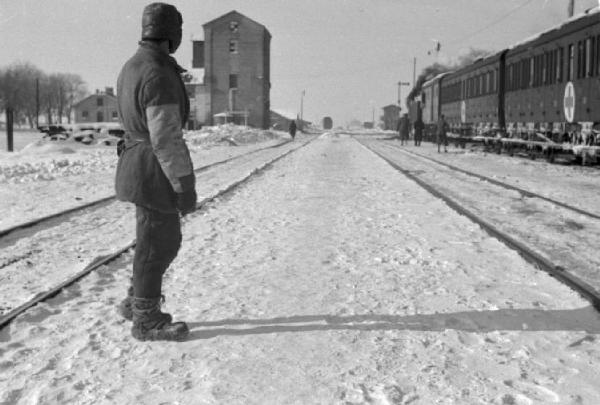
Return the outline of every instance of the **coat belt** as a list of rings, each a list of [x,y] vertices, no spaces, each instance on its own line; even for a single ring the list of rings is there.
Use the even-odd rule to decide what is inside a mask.
[[[150,142],[149,133],[145,132],[126,131],[124,138],[125,142],[125,146],[127,149],[137,145],[138,144],[145,142]]]

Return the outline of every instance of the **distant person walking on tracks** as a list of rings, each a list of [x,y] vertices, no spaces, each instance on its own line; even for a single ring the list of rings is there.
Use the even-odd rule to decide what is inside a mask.
[[[398,128],[401,144],[401,145],[408,144],[409,134],[410,122],[409,124],[408,114],[404,114],[400,119],[399,121]]]
[[[289,127],[289,132],[293,141],[295,138],[295,136],[297,128],[295,120],[291,120]]]
[[[441,114],[437,123],[436,138],[438,150],[438,153],[440,153],[440,147],[443,143],[444,148],[444,152],[447,152],[447,147],[448,143],[447,138],[448,125],[443,114]]]
[[[420,146],[421,144],[422,139],[423,135],[424,125],[423,121],[419,118],[417,118],[414,123],[413,125],[414,129],[414,142],[415,146]]]
[[[135,203],[136,207],[136,245],[133,263],[133,275],[127,298],[120,304],[119,311],[127,319],[133,320],[132,335],[139,340],[183,340],[190,331],[185,322],[173,322],[170,314],[161,312],[163,275],[177,254],[182,240],[180,216],[194,211],[196,206],[195,177],[189,151],[183,139],[182,129],[189,115],[189,101],[180,74],[184,71],[170,55],[175,52],[181,42],[183,21],[181,15],[173,5],[162,3],[151,3],[144,8],[142,18],[142,35],[137,52],[125,63],[118,77],[118,111],[125,133],[125,144],[119,158],[116,174],[116,195],[119,200]]]

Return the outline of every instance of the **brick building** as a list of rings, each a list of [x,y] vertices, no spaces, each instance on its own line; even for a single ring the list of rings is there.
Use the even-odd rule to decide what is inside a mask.
[[[204,69],[204,83],[192,82],[188,84],[188,93],[191,97],[193,117],[197,124],[211,125],[228,122],[267,129],[270,121],[270,44],[271,36],[268,30],[262,25],[234,10],[203,25],[204,33],[204,41],[193,41],[193,56],[192,69]]]
[[[397,126],[400,116],[400,107],[395,104],[391,104],[383,107],[383,115],[382,119],[384,128],[384,130],[396,130]]]
[[[73,105],[73,117],[75,123],[104,122],[118,122],[117,99],[112,88],[108,87],[104,91],[96,90],[96,93],[85,98]]]

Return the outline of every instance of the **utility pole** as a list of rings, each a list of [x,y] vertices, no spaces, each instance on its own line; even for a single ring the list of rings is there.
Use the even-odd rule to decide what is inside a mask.
[[[412,85],[414,89],[416,82],[416,57],[414,57],[413,62],[413,81]]]
[[[10,107],[6,107],[5,114],[6,118],[6,122],[7,144],[7,149],[8,153],[13,151],[13,128],[14,122],[13,109]]]
[[[301,94],[301,98],[300,113],[300,120],[299,127],[301,131],[303,128],[303,99],[305,94],[305,90],[303,90]]]
[[[36,124],[36,129],[40,128],[39,127],[39,78],[36,78],[36,118],[35,116]]]
[[[409,82],[405,82],[399,81],[398,84],[398,105],[401,109],[402,102],[401,95],[401,86],[410,86],[410,84]]]
[[[573,16],[574,14],[574,12],[575,0],[569,0],[568,7],[568,16],[569,18]]]

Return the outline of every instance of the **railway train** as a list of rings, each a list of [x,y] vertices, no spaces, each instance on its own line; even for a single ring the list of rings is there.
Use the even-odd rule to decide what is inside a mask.
[[[453,71],[440,74],[423,83],[419,100],[409,103],[410,117],[421,117],[425,125],[425,138],[431,140],[435,135],[435,129],[439,116],[443,114],[450,127],[449,137],[464,146],[465,142],[480,141],[501,148],[525,147],[531,151],[542,152],[552,159],[557,152],[573,153],[575,144],[600,149],[600,7],[581,15],[571,18],[561,25]]]

